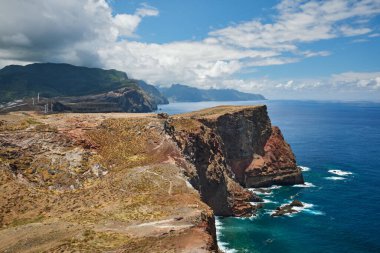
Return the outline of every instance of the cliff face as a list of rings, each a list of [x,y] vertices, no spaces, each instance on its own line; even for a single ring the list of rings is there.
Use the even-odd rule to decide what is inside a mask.
[[[295,157],[288,143],[284,139],[279,127],[272,127],[271,135],[267,140],[264,147],[264,155],[254,155],[252,161],[245,170],[245,185],[248,187],[266,187],[274,184],[279,185],[284,185],[303,184],[304,182],[301,169],[297,167]]]
[[[173,136],[185,156],[195,166],[197,174],[190,176],[190,182],[200,193],[202,198],[214,211],[216,215],[233,215],[242,216],[251,215],[256,209],[248,203],[259,199],[242,187],[264,187],[276,184],[287,185],[303,183],[301,171],[296,165],[295,157],[290,147],[285,141],[278,127],[272,127],[267,112],[266,106],[246,107],[222,106],[182,115],[173,118],[171,122]]]
[[[213,108],[197,112],[169,117],[168,115],[119,113],[113,114],[64,114],[40,115],[26,112],[0,115],[0,252],[99,252],[105,251],[124,252],[217,252],[217,247],[214,215],[231,216],[250,216],[258,208],[249,204],[260,199],[242,186],[268,186],[272,184],[290,184],[303,182],[301,172],[296,166],[294,155],[277,127],[272,127],[265,106],[251,107],[227,107]],[[18,238],[23,238],[23,243],[19,243]]]
[[[274,184],[285,185],[300,184],[304,182],[301,170],[297,167],[294,155],[290,147],[284,139],[278,127],[272,127],[267,112],[266,105],[262,106],[246,107],[226,106],[222,106],[183,115],[181,117],[187,117],[197,121],[212,131],[219,144],[219,149],[224,159],[223,167],[229,177],[233,178],[243,186],[248,187],[266,187]]]
[[[219,135],[217,135],[213,129],[206,126],[196,119],[184,118],[174,118],[170,123],[171,134],[186,158],[195,168],[195,170],[188,170],[186,174],[194,188],[198,190],[201,196],[202,200],[210,206],[216,215],[226,216],[230,216],[234,215],[243,216],[251,215],[254,211],[254,207],[247,202],[255,200],[255,196],[250,192],[244,189],[231,178],[232,173],[226,162],[223,151],[223,143]]]

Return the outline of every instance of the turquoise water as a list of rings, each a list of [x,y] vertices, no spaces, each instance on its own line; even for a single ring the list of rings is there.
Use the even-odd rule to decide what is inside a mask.
[[[313,252],[380,252],[380,123],[380,104],[363,102],[326,102],[304,101],[254,101],[252,102],[221,102],[177,103],[161,106],[161,110],[172,114],[224,104],[244,105],[249,104],[267,104],[272,123],[279,126],[296,155],[298,164],[305,167],[304,177],[307,184],[303,187],[275,187],[262,196],[266,202],[264,208],[253,218],[218,218],[217,225],[219,243],[225,251],[236,252],[259,252],[263,253],[276,252],[300,252],[304,253]],[[280,204],[289,203],[293,199],[300,199],[307,207],[295,215],[274,218],[269,215]]]

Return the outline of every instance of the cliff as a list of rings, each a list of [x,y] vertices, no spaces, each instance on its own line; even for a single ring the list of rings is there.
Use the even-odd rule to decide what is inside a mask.
[[[146,94],[148,94],[152,101],[154,103],[158,105],[159,104],[168,104],[169,102],[167,98],[153,85],[149,84],[144,81],[140,80],[136,80],[137,83],[140,88],[143,89]]]
[[[32,113],[12,113],[0,116],[0,251],[15,252],[60,252],[64,251],[95,252],[113,251],[118,252],[217,252],[214,215],[231,216],[250,216],[257,209],[248,202],[259,201],[257,197],[242,186],[299,183],[303,177],[295,164],[294,156],[277,128],[271,126],[265,106],[254,107],[218,107],[189,114],[180,115],[111,113],[107,114],[55,114],[42,116]],[[292,181],[293,175],[297,180]]]
[[[220,137],[224,144],[222,149],[227,163],[230,167],[238,182],[245,187],[266,187],[274,184],[285,185],[289,185],[303,183],[302,171],[297,167],[295,157],[290,147],[285,141],[278,127],[272,127],[267,112],[266,105],[252,107],[222,106],[191,113],[185,116],[195,118],[215,131]]]

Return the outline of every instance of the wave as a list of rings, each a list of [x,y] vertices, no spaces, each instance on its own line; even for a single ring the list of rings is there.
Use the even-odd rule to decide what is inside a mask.
[[[218,246],[221,251],[227,253],[237,253],[238,251],[234,249],[228,248],[228,246],[229,244],[225,242],[218,241]]]
[[[303,210],[303,212],[315,215],[325,215],[325,213],[321,211],[317,210],[315,210],[313,209],[314,205],[315,204],[307,203],[302,202],[304,206],[302,207],[293,207],[293,209],[299,211],[297,212],[302,212]]]
[[[237,250],[229,248],[229,244],[220,240],[221,233],[221,229],[223,228],[222,222],[219,219],[219,217],[215,216],[215,221],[216,233],[217,241],[219,248],[222,252],[230,253],[234,253],[238,252]]]
[[[272,193],[271,191],[266,192],[264,191],[260,191],[260,189],[253,188],[249,188],[248,190],[257,195],[264,195],[268,196],[273,194]]]
[[[335,169],[331,170],[328,170],[329,173],[334,174],[340,176],[345,176],[352,175],[353,173],[348,171],[344,171]]]
[[[258,204],[260,204],[265,203],[263,204],[268,203],[272,203],[277,204],[278,202],[268,199],[264,199],[266,198],[262,199],[262,201],[258,202],[250,202],[250,204],[253,204],[251,205],[256,206]]]
[[[333,181],[338,180],[343,180],[347,179],[344,177],[333,176],[329,177],[325,177],[325,179],[331,180],[335,180]]]
[[[299,166],[297,167],[301,168],[302,172],[307,172],[311,170],[309,167],[303,166]]]
[[[294,187],[305,188],[316,187],[313,183],[307,182],[303,183],[305,184],[298,184],[292,186]]]
[[[273,186],[261,188],[261,189],[266,190],[272,190],[279,189],[283,186],[277,185],[273,185]]]
[[[259,203],[275,203],[275,204],[279,202],[277,202],[269,199],[263,199],[263,201]]]

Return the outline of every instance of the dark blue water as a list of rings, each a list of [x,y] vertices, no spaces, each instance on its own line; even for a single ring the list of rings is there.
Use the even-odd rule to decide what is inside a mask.
[[[303,252],[346,252],[350,253],[367,252],[380,252],[380,104],[363,102],[326,102],[304,101],[263,101],[261,102],[227,102],[177,103],[161,106],[162,110],[171,114],[195,110],[222,104],[267,104],[272,123],[279,126],[296,155],[298,164],[310,168],[303,173],[308,187],[283,187],[272,189],[262,196],[267,203],[255,218],[218,218],[217,222],[219,243],[223,248],[233,252]],[[293,199],[300,199],[307,207],[294,215],[275,218],[269,216],[274,208],[285,203],[289,203]],[[353,174],[339,175],[329,172],[329,170],[339,170]]]

